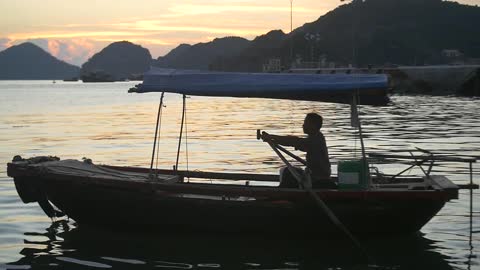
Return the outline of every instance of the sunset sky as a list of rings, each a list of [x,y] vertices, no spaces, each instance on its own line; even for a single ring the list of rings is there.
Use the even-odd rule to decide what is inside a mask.
[[[59,58],[73,64],[80,65],[105,46],[115,41],[126,40],[139,44],[149,49],[153,57],[161,56],[181,43],[191,44],[210,41],[216,37],[239,36],[250,39],[274,29],[282,29],[285,33],[290,31],[290,0],[142,0],[0,0],[0,51],[11,46],[27,41],[35,43]],[[340,0],[294,0],[294,15],[293,24],[295,28],[312,21],[341,4]],[[476,5],[480,5],[480,0],[460,0],[461,3]]]

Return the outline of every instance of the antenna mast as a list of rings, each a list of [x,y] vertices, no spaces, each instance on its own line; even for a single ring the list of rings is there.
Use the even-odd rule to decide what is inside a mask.
[[[291,25],[290,30],[290,34],[293,30],[293,0],[290,0],[290,24],[291,22],[290,27]]]

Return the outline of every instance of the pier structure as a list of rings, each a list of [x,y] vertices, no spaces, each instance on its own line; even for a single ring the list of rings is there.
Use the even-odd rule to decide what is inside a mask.
[[[453,94],[469,96],[480,96],[480,65],[431,65],[427,66],[414,66],[378,67],[359,68],[347,67],[323,68],[292,68],[287,72],[296,73],[305,73],[328,74],[342,73],[349,74],[389,74],[391,79],[392,87],[394,92],[407,92],[418,93],[441,94]]]

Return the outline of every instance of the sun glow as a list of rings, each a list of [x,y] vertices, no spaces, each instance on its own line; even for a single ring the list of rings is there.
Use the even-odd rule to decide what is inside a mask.
[[[165,1],[131,0],[120,1],[112,0],[72,0],[67,3],[61,0],[36,1],[30,0],[19,0],[15,1],[0,1],[0,50],[27,41],[35,42],[54,55],[64,60],[80,64],[87,60],[94,53],[106,46],[108,42],[127,40],[138,43],[152,51],[154,58],[167,53],[173,48],[182,43],[191,44],[210,41],[214,37],[237,36],[251,39],[275,29],[280,29],[287,33],[290,29],[290,0],[266,0],[259,1],[251,0],[190,0]],[[293,28],[297,28],[305,23],[314,21],[327,12],[342,4],[339,0],[293,0]],[[479,0],[460,0],[461,3],[476,4]]]
[[[50,0],[42,3],[23,0],[14,3],[6,2],[0,3],[0,9],[5,16],[0,16],[0,50],[27,41],[31,41],[63,60],[80,64],[93,54],[112,42],[126,40],[139,44],[149,49],[154,57],[165,54],[173,48],[182,43],[194,44],[200,42],[207,42],[217,37],[238,36],[251,39],[275,29],[280,29],[289,32],[289,18],[290,6],[288,1],[282,4],[273,0],[258,1],[248,0],[211,0],[147,1],[143,0],[118,2],[111,0],[95,1],[95,9],[91,9],[92,0],[84,0],[83,4],[74,5],[72,1],[67,5],[59,0]],[[314,20],[338,4],[332,0],[322,3],[311,0],[296,0],[294,10],[295,16],[294,25],[299,26],[306,22]]]

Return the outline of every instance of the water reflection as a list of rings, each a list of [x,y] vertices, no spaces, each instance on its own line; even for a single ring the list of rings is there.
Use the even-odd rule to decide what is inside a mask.
[[[361,242],[375,260],[375,264],[366,264],[361,256],[347,240],[316,238],[315,235],[307,239],[289,235],[268,236],[262,235],[225,235],[173,234],[166,232],[159,232],[155,234],[143,234],[139,232],[131,234],[83,228],[79,230],[72,222],[60,221],[55,223],[43,233],[27,233],[25,243],[41,244],[45,248],[25,248],[20,252],[24,257],[18,261],[10,264],[14,270],[16,266],[30,266],[34,269],[55,266],[64,267],[68,269],[83,269],[87,266],[91,268],[142,269],[160,268],[173,269],[207,269],[211,268],[226,269],[453,269],[449,263],[450,258],[436,251],[441,244],[420,234],[406,237],[397,237],[377,239],[362,239]],[[30,236],[42,236],[46,239],[42,241],[29,241]]]

